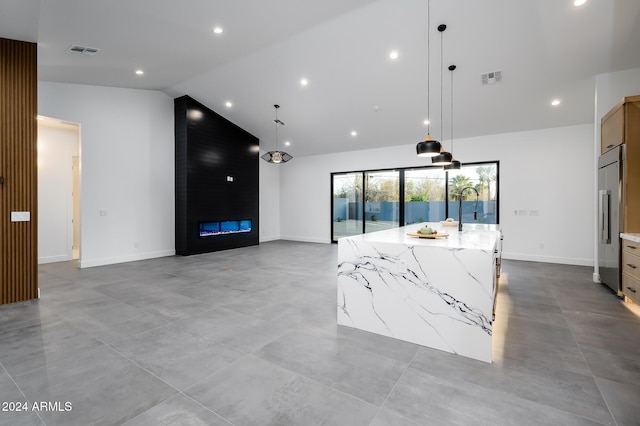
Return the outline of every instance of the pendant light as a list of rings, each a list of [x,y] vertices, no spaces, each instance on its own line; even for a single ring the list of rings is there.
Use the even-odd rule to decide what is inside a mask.
[[[283,151],[278,151],[278,126],[282,125],[284,127],[285,123],[278,119],[278,110],[280,107],[278,104],[274,105],[275,111],[275,117],[274,121],[275,125],[275,137],[276,151],[270,151],[263,155],[261,158],[268,162],[277,164],[286,162],[292,159],[293,157],[287,153]]]
[[[443,166],[444,170],[459,170],[461,167],[461,163],[453,157],[454,145],[453,147],[454,142],[453,129],[453,72],[456,68],[456,65],[450,65],[448,68],[451,73],[451,85],[450,83],[451,91],[451,122],[450,120],[451,128],[451,146],[452,160],[450,164]]]
[[[440,62],[440,84],[441,92],[440,96],[441,128],[441,137],[443,137],[443,130],[442,132],[443,124],[443,34],[447,27],[443,23],[437,28],[441,35],[441,42],[440,51],[441,55]],[[436,156],[432,157],[432,164],[438,166],[445,166],[451,164],[452,160],[452,154],[446,151],[441,147],[439,154]]]
[[[423,157],[433,157],[439,154],[442,147],[439,141],[431,139],[430,130],[430,88],[430,77],[429,73],[430,69],[429,51],[430,45],[430,0],[428,0],[427,5],[427,93],[427,135],[425,140],[420,142],[416,145],[416,151],[418,156]]]

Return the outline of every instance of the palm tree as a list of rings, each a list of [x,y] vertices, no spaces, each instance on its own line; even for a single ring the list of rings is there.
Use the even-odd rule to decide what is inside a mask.
[[[484,193],[485,189],[489,192],[486,197],[484,196],[482,197],[486,199],[491,199],[490,188],[491,190],[491,182],[496,181],[496,175],[495,166],[488,166],[486,167],[482,166],[476,168],[476,172],[479,178],[480,183],[477,185],[476,189],[482,194]]]
[[[471,186],[471,181],[469,177],[461,174],[459,174],[449,179],[449,186],[450,200],[455,201],[459,200],[459,195],[463,188]]]

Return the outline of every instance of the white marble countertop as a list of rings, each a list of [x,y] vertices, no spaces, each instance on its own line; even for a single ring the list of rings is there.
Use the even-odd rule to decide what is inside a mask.
[[[640,233],[620,233],[620,238],[628,240],[635,242],[640,243]]]
[[[464,224],[462,233],[456,227],[445,227],[438,222],[417,224],[338,239],[338,273],[337,324],[347,326],[488,362],[492,361],[492,312],[496,289],[496,254],[502,234],[499,225]],[[428,226],[440,233],[447,233],[449,238],[429,239],[408,236],[407,233],[416,233],[422,226]]]
[[[359,241],[391,243],[402,244],[412,246],[423,246],[438,247],[450,249],[457,249],[462,248],[466,249],[493,250],[501,236],[500,225],[476,224],[463,224],[463,229],[462,233],[458,232],[457,226],[453,227],[446,227],[437,222],[426,222],[424,223],[409,225],[402,227],[353,236],[347,238]],[[448,234],[448,238],[443,238],[431,239],[408,236],[407,233],[417,233],[417,230],[425,226],[429,226],[440,234]]]

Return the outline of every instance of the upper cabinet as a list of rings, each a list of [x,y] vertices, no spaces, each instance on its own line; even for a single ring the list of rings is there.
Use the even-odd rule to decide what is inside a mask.
[[[625,97],[602,118],[601,127],[601,154],[624,143],[628,144],[637,144],[640,139],[640,95],[636,96]]]

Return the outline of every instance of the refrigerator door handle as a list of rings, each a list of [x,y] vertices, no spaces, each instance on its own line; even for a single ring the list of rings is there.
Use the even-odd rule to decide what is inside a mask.
[[[600,198],[599,196],[600,226],[600,242],[604,244],[611,244],[609,216],[610,204],[610,190],[600,190],[599,192]]]

